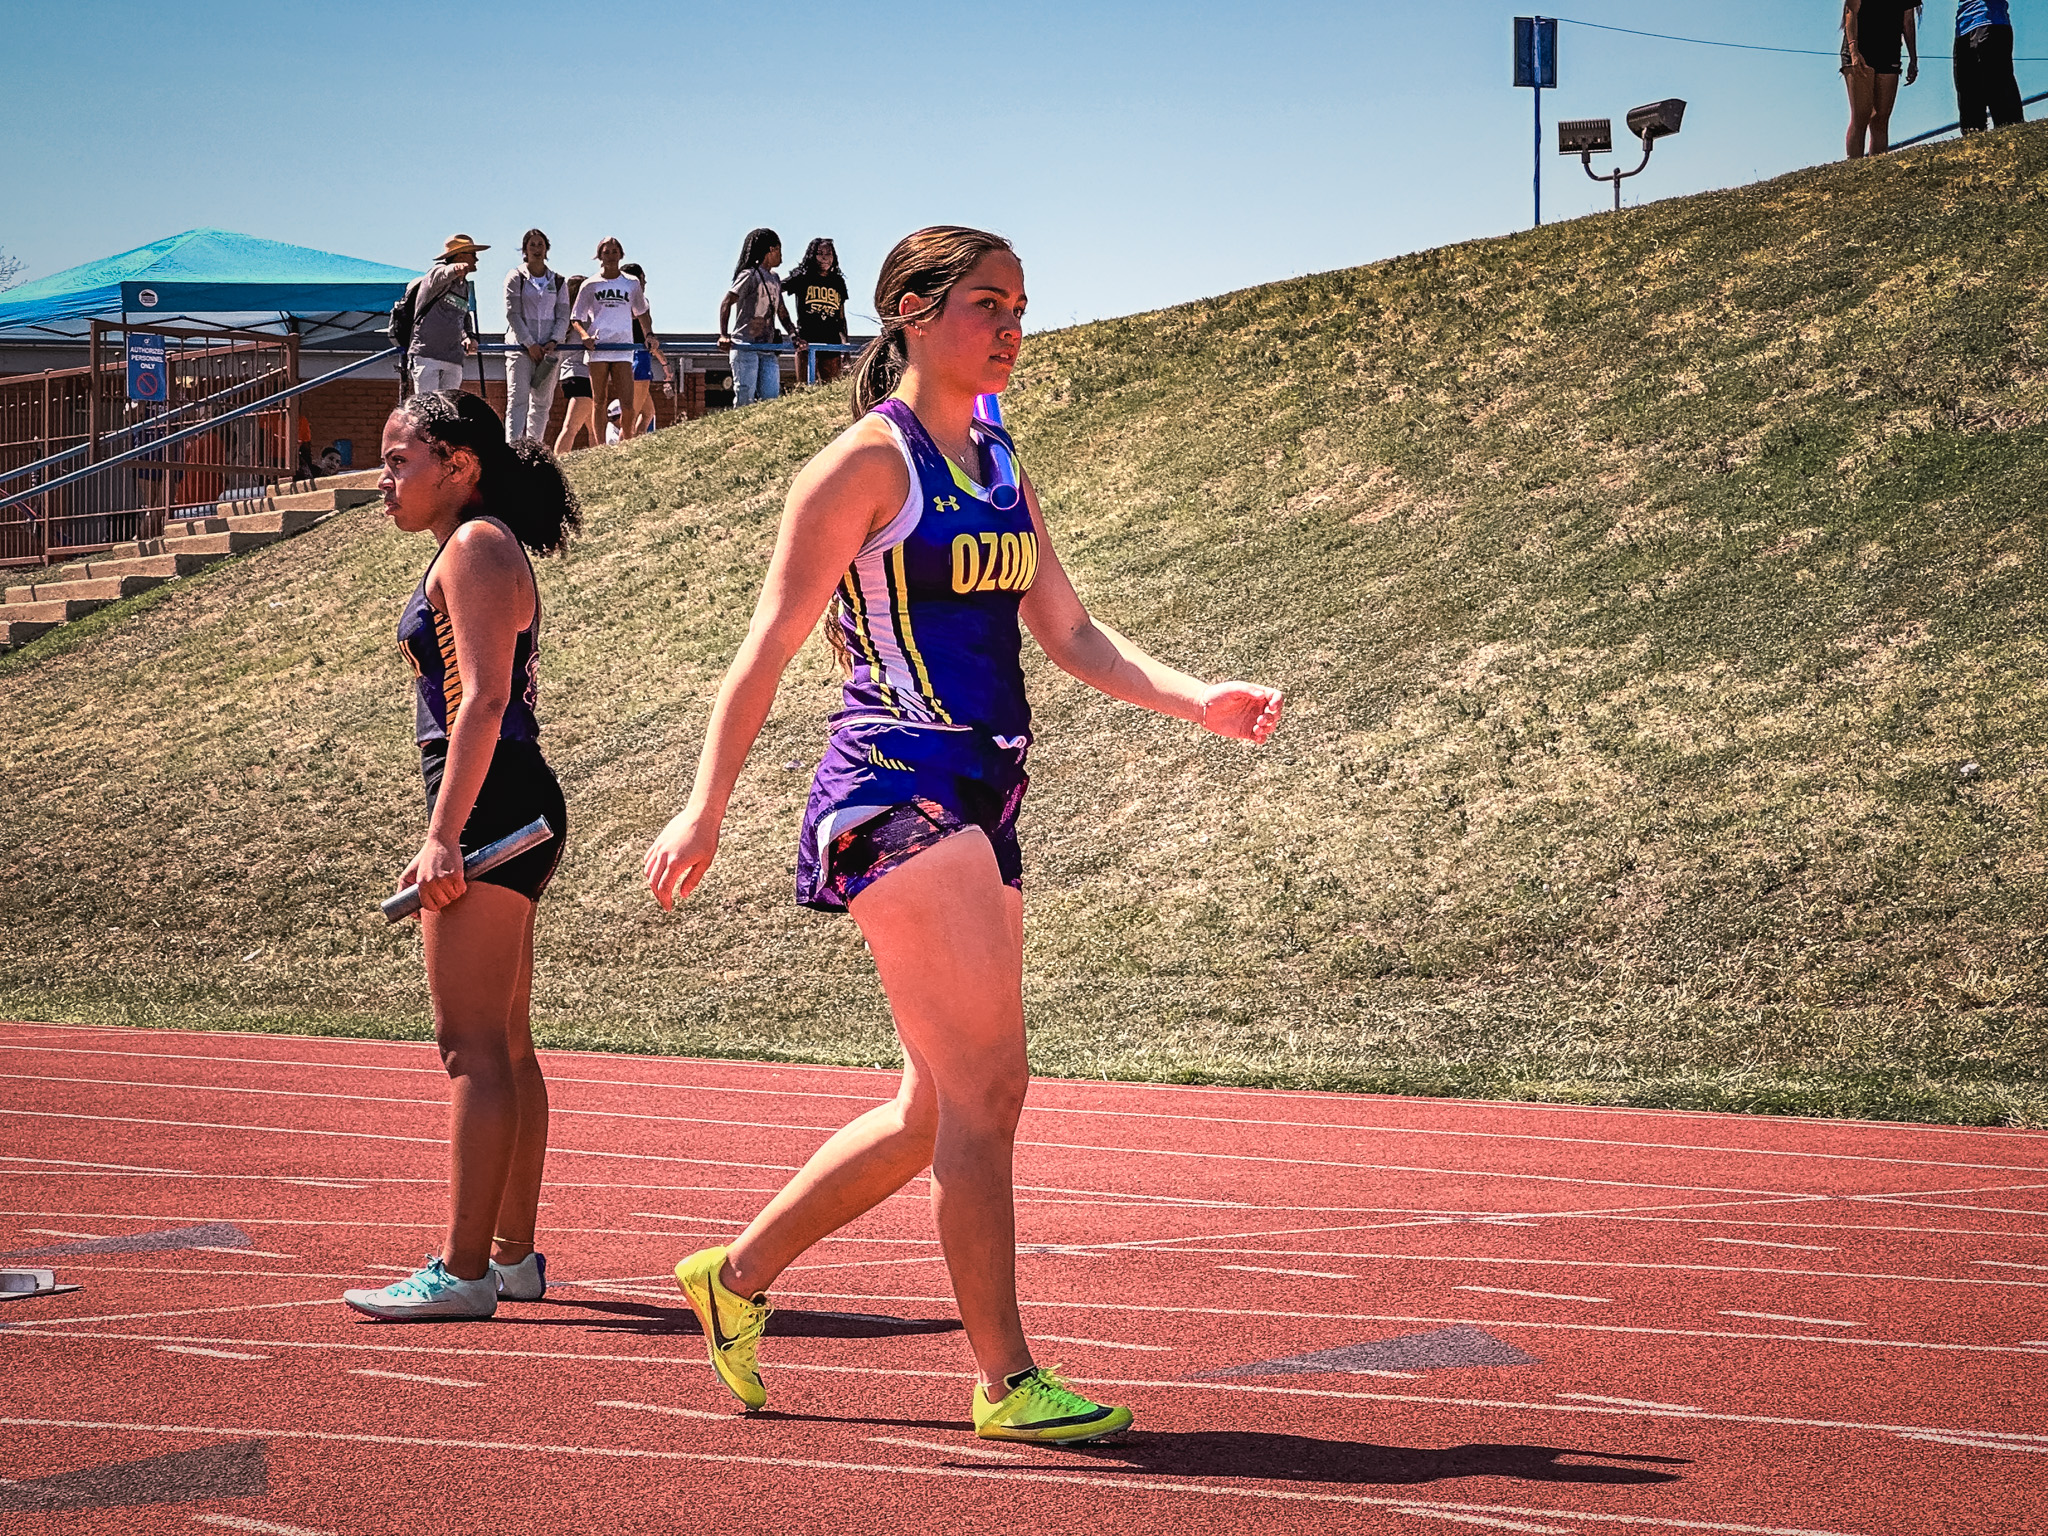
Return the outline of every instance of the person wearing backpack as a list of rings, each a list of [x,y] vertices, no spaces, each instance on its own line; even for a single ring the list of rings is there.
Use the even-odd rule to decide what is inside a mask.
[[[466,357],[475,350],[469,330],[469,280],[477,265],[478,254],[488,248],[459,233],[449,238],[440,259],[423,277],[414,281],[392,311],[392,340],[406,349],[406,368],[413,393],[461,389]]]
[[[523,262],[510,270],[505,281],[506,341],[518,350],[506,352],[507,408],[505,423],[508,442],[526,438],[545,442],[556,377],[556,351],[567,336],[571,306],[565,278],[546,265],[550,242],[544,232],[535,227],[522,237]]]

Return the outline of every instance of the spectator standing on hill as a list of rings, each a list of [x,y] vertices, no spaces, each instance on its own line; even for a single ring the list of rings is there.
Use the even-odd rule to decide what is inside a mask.
[[[566,279],[546,265],[550,243],[543,230],[529,229],[522,239],[523,263],[510,270],[505,283],[506,341],[520,350],[506,353],[507,401],[506,429],[509,442],[525,438],[544,441],[555,385],[557,348],[567,338],[570,302]]]
[[[782,261],[781,241],[773,229],[757,228],[748,233],[734,271],[734,282],[719,306],[718,345],[728,351],[732,371],[735,407],[779,396],[780,384],[777,321],[786,335],[795,336],[796,330],[783,301],[781,281],[773,269]]]
[[[572,450],[581,431],[588,429],[593,447],[599,443],[600,437],[596,422],[589,369],[579,349],[571,348],[561,354],[559,384],[565,403],[564,421],[554,445],[554,451],[558,457]],[[567,278],[566,293],[572,309],[587,278],[579,274]]]
[[[832,239],[820,237],[810,241],[799,264],[784,278],[784,290],[793,302],[799,342],[806,346],[846,344],[848,333],[846,312],[848,291]],[[835,380],[840,376],[844,354],[830,353],[818,356],[815,373],[820,383]]]
[[[1847,136],[1847,155],[1850,159],[1885,153],[1889,147],[1889,123],[1901,82],[1901,54],[1905,54],[1904,84],[1910,86],[1918,79],[1917,36],[1918,0],[1844,0],[1841,70],[1849,98],[1850,115]]]
[[[601,274],[585,280],[572,307],[571,322],[578,339],[584,341],[595,409],[601,410],[606,400],[617,399],[627,420],[623,438],[632,437],[634,318],[641,318],[651,333],[653,324],[640,280],[622,271],[623,245],[609,236],[596,248]]]
[[[1992,127],[2004,127],[2024,122],[2024,111],[2013,67],[2014,37],[2008,0],[1958,0],[1953,69],[1961,130],[1964,135],[1985,131],[1987,114]]]
[[[478,254],[490,248],[458,233],[446,240],[441,258],[414,286],[413,323],[407,362],[414,393],[461,389],[466,357],[475,350],[469,327],[469,281],[478,264]]]
[[[653,430],[659,425],[653,401],[653,392],[657,383],[667,392],[669,372],[658,338],[636,318],[633,323],[634,435]],[[647,279],[643,268],[637,263],[622,263],[621,271],[641,280],[644,295]]]

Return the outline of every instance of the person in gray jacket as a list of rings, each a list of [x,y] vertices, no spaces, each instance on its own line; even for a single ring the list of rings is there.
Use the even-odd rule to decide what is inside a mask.
[[[567,335],[571,307],[565,278],[546,265],[550,242],[544,232],[535,227],[522,237],[523,263],[512,268],[505,281],[506,342],[519,349],[506,353],[507,403],[505,425],[508,442],[528,438],[544,443],[556,380],[556,351]]]
[[[469,280],[476,268],[479,253],[490,248],[472,241],[465,233],[449,237],[439,261],[416,283],[413,326],[407,362],[414,393],[461,389],[466,357],[475,349],[469,330]]]

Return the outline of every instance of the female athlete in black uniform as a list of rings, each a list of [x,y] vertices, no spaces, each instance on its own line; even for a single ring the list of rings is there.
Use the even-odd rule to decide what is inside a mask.
[[[854,425],[797,474],[753,625],[719,691],[691,798],[649,849],[646,878],[664,908],[694,890],[713,860],[728,798],[789,661],[831,601],[828,627],[850,662],[845,698],[811,792],[798,859],[799,900],[818,909],[850,911],[874,955],[907,1060],[899,1095],[836,1133],[734,1243],[688,1257],[676,1269],[722,1381],[752,1409],[767,1401],[755,1364],[770,1284],[801,1252],[929,1169],[940,1240],[978,1372],[971,1417],[980,1436],[1054,1443],[1096,1439],[1129,1426],[1130,1410],[1091,1403],[1034,1364],[1016,1302],[1012,1150],[1029,1079],[1023,1026],[1021,873],[1015,829],[1031,729],[1020,664],[1019,615],[1056,665],[1111,696],[1259,743],[1277,726],[1282,702],[1273,689],[1235,681],[1209,685],[1159,662],[1087,614],[1060,566],[1027,480],[1020,503],[997,493],[979,451],[1008,437],[974,422],[976,396],[1002,391],[1017,360],[1025,303],[1023,269],[1006,240],[975,230],[942,226],[908,236],[886,258],[875,296],[884,331],[858,364]]]
[[[545,1288],[543,1259],[532,1247],[547,1138],[548,1099],[528,1027],[535,905],[559,861],[567,830],[562,792],[539,750],[536,714],[540,599],[525,548],[552,553],[580,521],[574,497],[548,450],[527,439],[507,445],[499,417],[477,396],[443,391],[414,396],[390,416],[382,438],[384,510],[402,532],[432,534],[439,548],[402,613],[398,640],[417,677],[415,715],[430,822],[426,840],[399,880],[420,885],[425,956],[438,1046],[453,1084],[451,1210],[447,1242],[417,1273],[378,1291],[348,1290],[343,1299],[358,1312],[385,1320],[489,1317],[499,1298],[537,1300]],[[555,838],[467,884],[462,856],[534,820],[545,816]]]

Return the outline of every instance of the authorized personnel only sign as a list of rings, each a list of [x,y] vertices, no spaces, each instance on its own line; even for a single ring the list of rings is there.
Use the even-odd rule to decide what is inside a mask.
[[[129,332],[126,345],[128,398],[133,401],[160,403],[168,397],[168,375],[164,337],[153,333]]]

